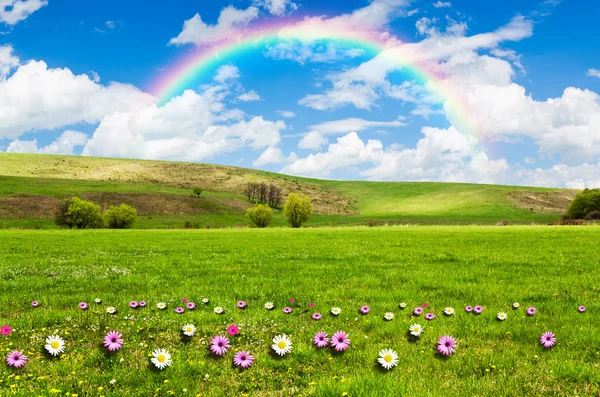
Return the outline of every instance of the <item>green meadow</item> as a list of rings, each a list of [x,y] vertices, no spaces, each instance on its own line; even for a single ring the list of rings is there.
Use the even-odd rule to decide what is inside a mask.
[[[0,396],[444,396],[597,395],[600,391],[600,339],[599,306],[600,255],[598,227],[515,226],[511,227],[401,226],[396,227],[346,228],[203,230],[56,231],[0,230],[0,322],[14,327],[10,336],[0,336],[1,351],[23,350],[30,360],[20,371],[0,365]],[[312,347],[312,335],[322,330],[330,335],[340,329],[350,334],[351,346],[344,354]],[[231,338],[232,349],[224,357],[216,358],[207,350],[210,337],[225,333],[230,323],[240,326],[240,335]],[[56,359],[43,353],[44,338],[55,333],[66,340],[66,354]],[[293,351],[282,359],[270,351],[270,340],[282,332],[292,337]],[[124,334],[125,344],[121,351],[109,355],[101,345],[102,336],[112,329]],[[435,353],[435,340],[446,333],[456,337],[459,349],[446,359]],[[161,372],[151,367],[149,355],[155,348],[165,348],[173,355],[172,365]],[[376,360],[382,348],[393,348],[399,355],[399,364],[389,372],[381,369]],[[243,348],[257,357],[253,367],[243,371],[232,366],[233,353]],[[411,315],[411,309],[424,303],[438,316],[433,322]],[[539,345],[539,336],[547,330],[557,334],[557,346],[548,350]],[[199,304],[197,309],[180,315],[173,313],[183,297]],[[426,326],[419,341],[407,337],[408,327],[415,322]],[[196,324],[197,332],[188,342],[181,339],[180,328],[186,323]],[[464,313],[465,305],[483,305],[485,310],[480,316]],[[149,302],[145,309],[129,309],[130,300]],[[453,317],[442,315],[447,305],[457,309]],[[333,305],[343,309],[339,317],[328,314]],[[362,304],[372,307],[368,315],[357,314]],[[509,314],[506,322],[495,319],[500,310]],[[235,307],[239,299],[249,303],[245,311]],[[118,313],[110,316],[105,311],[108,305],[117,307]],[[534,317],[524,315],[529,306],[538,308]],[[267,300],[276,304],[272,312],[262,308]],[[395,320],[383,321],[384,312],[394,312]],[[322,312],[322,321],[311,320],[312,312]],[[86,312],[77,307],[83,300],[91,305]],[[169,305],[164,312],[155,307],[161,300]],[[280,312],[285,305],[294,308],[289,316]],[[213,314],[214,306],[223,306],[225,314]],[[588,306],[585,314],[577,311],[578,305]],[[407,302],[407,309],[398,309],[399,302]],[[30,307],[33,300],[41,302],[39,308]],[[520,302],[520,309],[512,310],[512,303]]]

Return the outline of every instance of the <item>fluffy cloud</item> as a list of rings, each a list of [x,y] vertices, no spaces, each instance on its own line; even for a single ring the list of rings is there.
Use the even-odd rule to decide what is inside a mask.
[[[256,92],[257,91],[251,90],[237,97],[238,100],[244,102],[248,102],[257,101],[261,100],[261,99],[260,95]]]
[[[358,132],[372,128],[385,127],[401,127],[407,125],[401,120],[404,118],[400,117],[396,120],[390,121],[371,121],[359,118],[350,118],[339,120],[331,121],[313,125],[309,127],[312,131],[317,131],[322,134],[327,135],[334,135],[353,131]]]
[[[278,16],[282,16],[289,12],[297,10],[298,8],[297,4],[291,0],[256,0],[255,5],[266,8],[272,15]]]
[[[74,147],[83,147],[88,142],[89,138],[86,134],[78,131],[67,130],[60,135],[55,141],[48,145],[43,147],[38,147],[37,138],[30,141],[13,140],[9,145],[6,152],[25,153],[59,154],[71,155],[75,154]]]
[[[327,138],[323,134],[318,131],[311,131],[303,136],[303,138],[299,141],[298,146],[301,149],[305,149],[320,150],[322,146],[327,145],[329,142]]]
[[[177,45],[194,44],[198,46],[209,45],[225,41],[235,40],[242,30],[249,25],[250,22],[258,17],[259,12],[258,8],[251,6],[244,10],[238,9],[233,6],[228,6],[222,10],[216,24],[214,25],[209,25],[204,22],[199,14],[184,22],[183,29],[178,36],[170,40],[170,44]]]
[[[292,162],[297,160],[297,156],[293,151],[288,157],[284,156],[282,152],[279,148],[273,147],[268,147],[259,157],[258,159],[253,162],[253,166],[258,167],[262,167],[266,165],[273,164],[279,164]]]
[[[48,4],[48,0],[0,0],[0,23],[4,23],[8,25],[13,25],[25,19],[38,10]]]
[[[589,69],[587,73],[588,76],[592,77],[596,77],[600,78],[600,70],[593,69]]]
[[[437,1],[437,2],[432,5],[436,8],[442,8],[451,7],[451,3],[449,2],[443,2],[440,0]]]
[[[277,113],[281,116],[285,118],[292,118],[296,117],[296,113],[295,113],[291,111],[278,110]]]
[[[11,45],[4,45],[0,47],[0,82],[4,80],[8,76],[12,69],[13,69],[19,65],[19,58],[13,55],[13,49]]]

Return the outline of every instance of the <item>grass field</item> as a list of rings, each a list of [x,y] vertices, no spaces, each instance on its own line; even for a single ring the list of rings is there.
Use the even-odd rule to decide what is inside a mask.
[[[2,352],[19,348],[31,358],[25,369],[16,370],[0,366],[0,396],[198,396],[445,396],[596,395],[600,390],[600,347],[599,299],[600,260],[599,227],[418,227],[180,231],[0,231],[0,320],[14,328],[13,334],[0,338]],[[313,348],[311,338],[318,330],[348,332],[353,343],[343,355]],[[211,336],[222,334],[232,322],[240,326],[241,334],[233,339],[233,351],[218,360],[209,353],[206,343]],[[43,354],[43,339],[54,332],[66,339],[67,353],[56,360]],[[269,348],[271,338],[281,332],[292,336],[294,351],[283,359],[272,355]],[[99,344],[106,331],[116,329],[124,334],[125,348],[113,355],[106,354]],[[434,353],[434,341],[445,333],[458,338],[457,353],[445,360]],[[162,372],[151,369],[148,355],[155,348],[167,348],[173,356],[173,365]],[[399,365],[387,373],[378,367],[376,359],[381,348],[392,348],[399,353]],[[239,349],[248,349],[257,357],[254,366],[244,371],[232,368],[232,354]],[[206,296],[211,303],[179,316],[172,311],[184,297],[198,303]],[[411,309],[425,302],[438,318],[431,322],[411,317]],[[554,331],[559,341],[553,349],[543,349],[537,340],[544,331]],[[410,342],[406,330],[415,321],[427,326],[419,342]],[[185,323],[196,324],[198,331],[188,344],[181,341],[179,331]],[[465,305],[484,305],[485,311],[479,316],[463,312]],[[132,310],[127,307],[130,300],[147,300],[148,308]],[[290,316],[280,312],[292,297],[297,301]],[[441,312],[447,305],[456,308],[456,316],[446,318]],[[333,305],[344,310],[338,318],[327,314]],[[538,308],[535,317],[526,317],[524,311],[529,305]],[[381,316],[387,311],[395,312],[395,320],[386,323]],[[313,310],[325,314],[320,322],[309,319]],[[366,303],[372,312],[361,317],[357,310]],[[241,299],[249,302],[246,310],[237,309],[234,304]],[[159,300],[169,303],[166,312],[155,309]],[[498,311],[509,313],[506,322],[495,320]],[[262,307],[267,300],[275,303],[276,309],[269,312]],[[104,312],[109,304],[119,309],[113,317]],[[76,308],[82,300],[92,305],[86,312]],[[226,309],[220,317],[211,310],[218,304]],[[587,305],[587,313],[577,312],[578,305]],[[397,305],[403,301],[409,305],[403,312]],[[518,310],[511,310],[513,301],[522,304]],[[30,306],[33,299],[41,302],[37,309]],[[92,302],[97,296],[104,301],[99,306]]]

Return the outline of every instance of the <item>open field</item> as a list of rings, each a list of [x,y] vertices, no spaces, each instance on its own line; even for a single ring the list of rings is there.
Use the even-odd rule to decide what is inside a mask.
[[[0,338],[0,350],[23,349],[31,360],[21,371],[0,366],[0,396],[76,395],[81,396],[343,396],[439,396],[596,395],[600,390],[600,325],[599,321],[600,227],[516,227],[425,227],[179,231],[0,231],[0,320],[14,328],[13,334]],[[348,332],[353,343],[345,353],[333,354],[330,349],[316,350],[311,344],[312,335],[319,330]],[[242,332],[232,340],[232,351],[218,360],[209,353],[206,343],[210,337],[222,333],[234,322]],[[66,339],[67,349],[65,356],[52,360],[42,353],[43,339],[54,332]],[[280,359],[269,352],[270,339],[279,332],[290,335],[294,344],[292,354]],[[454,355],[445,360],[434,353],[434,341],[444,333],[457,337],[459,347]],[[125,348],[108,356],[99,344],[106,331],[116,329],[124,334]],[[173,365],[162,372],[151,369],[148,356],[154,348],[167,348],[173,355]],[[386,373],[377,366],[376,359],[381,348],[392,348],[399,353],[399,366]],[[254,366],[244,372],[231,366],[234,351],[248,349],[257,357]],[[206,296],[211,302],[179,316],[172,311],[184,297],[198,303]],[[410,316],[411,309],[425,302],[437,318],[431,322]],[[553,349],[543,349],[537,340],[544,331],[554,331],[559,341]],[[407,339],[407,327],[416,321],[427,327],[418,342]],[[194,323],[199,330],[188,344],[181,341],[179,331],[185,323]],[[484,305],[485,311],[479,316],[463,312],[465,305]],[[147,300],[145,309],[128,309],[129,300]],[[441,312],[447,305],[456,308],[456,316],[446,318]],[[333,305],[343,309],[339,318],[327,314]],[[388,323],[381,317],[385,311],[395,312],[396,318]],[[357,309],[367,303],[372,312],[361,317]],[[295,297],[292,315],[280,312]],[[325,314],[320,322],[309,319],[314,310]],[[495,320],[499,310],[509,313],[506,322]],[[246,311],[235,308],[237,300],[249,302]],[[534,317],[524,316],[529,305],[538,308]],[[109,304],[119,309],[113,317],[104,312]],[[91,304],[87,312],[76,308],[82,300]],[[165,312],[155,309],[160,300],[170,305]],[[218,304],[226,309],[220,317],[211,310]],[[266,311],[262,305],[271,300],[276,310]],[[587,305],[587,313],[578,313],[577,306]],[[409,305],[403,312],[397,307],[401,301]],[[519,310],[511,310],[512,302],[521,302]],[[92,302],[97,296],[104,301],[98,306]],[[40,307],[31,308],[32,300],[40,301]]]

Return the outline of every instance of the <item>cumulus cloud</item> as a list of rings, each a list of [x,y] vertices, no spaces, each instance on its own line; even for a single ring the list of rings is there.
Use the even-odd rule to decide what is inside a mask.
[[[301,140],[299,141],[298,146],[301,149],[305,149],[320,150],[322,146],[327,145],[329,142],[327,138],[319,131],[310,131],[309,133],[305,134]]]
[[[266,8],[270,14],[277,16],[282,16],[290,12],[297,10],[298,8],[297,4],[290,0],[255,0],[255,5],[257,6]]]
[[[20,62],[18,57],[13,54],[13,47],[10,45],[4,45],[0,47],[0,82],[4,80],[9,74],[12,70],[18,66]]]
[[[89,138],[85,133],[71,130],[67,130],[60,135],[55,141],[46,146],[38,147],[37,138],[29,141],[14,140],[10,144],[5,152],[24,153],[58,154],[71,155],[75,154],[75,147],[83,147],[88,142]]]
[[[587,75],[591,77],[595,77],[600,78],[600,70],[594,69],[589,69],[587,73]]]
[[[440,0],[437,1],[437,2],[432,5],[436,8],[442,8],[451,7],[451,3],[449,2],[443,2]]]
[[[293,152],[286,157],[279,148],[273,147],[269,147],[253,162],[253,166],[258,167],[262,167],[266,165],[275,164],[279,164],[292,162],[297,160],[297,155]]]
[[[257,91],[251,90],[237,97],[238,100],[244,102],[250,102],[257,101],[261,100],[261,99],[260,95],[256,92]]]
[[[25,19],[38,10],[48,4],[48,0],[0,0],[0,23],[4,23],[8,25],[14,25]]]

